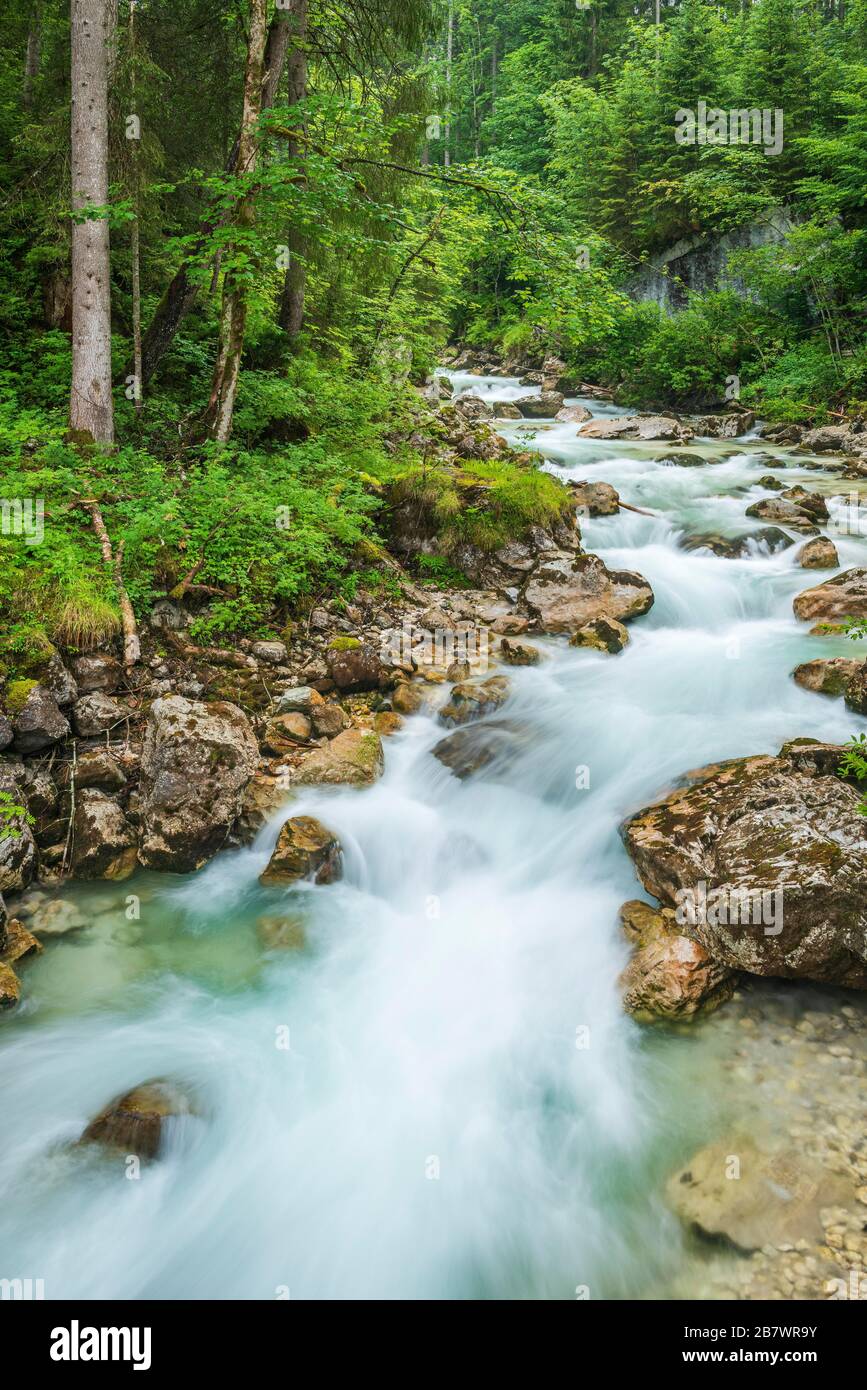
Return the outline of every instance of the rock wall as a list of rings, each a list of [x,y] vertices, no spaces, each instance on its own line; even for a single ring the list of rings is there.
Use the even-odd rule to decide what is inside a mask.
[[[655,301],[666,313],[674,313],[686,307],[689,292],[706,292],[726,285],[746,294],[745,285],[736,277],[726,275],[728,261],[732,252],[752,249],[785,239],[793,224],[789,211],[786,207],[775,207],[756,221],[721,236],[700,236],[681,240],[649,261],[645,269],[625,285],[626,293],[637,302]]]

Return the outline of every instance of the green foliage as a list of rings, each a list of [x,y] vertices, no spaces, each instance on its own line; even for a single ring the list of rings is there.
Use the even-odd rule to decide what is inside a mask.
[[[867,735],[860,733],[852,738],[842,759],[838,772],[841,777],[853,778],[865,788],[863,800],[859,808],[861,814],[867,816]]]

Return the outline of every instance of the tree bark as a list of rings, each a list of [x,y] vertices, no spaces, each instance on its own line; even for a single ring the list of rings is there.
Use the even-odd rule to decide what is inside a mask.
[[[290,259],[285,275],[278,316],[279,325],[291,339],[296,339],[303,328],[306,291],[305,238],[294,228],[287,237]],[[306,46],[308,27],[308,0],[293,0],[292,8],[288,11],[289,19],[288,27],[291,45],[287,61],[288,103],[293,106],[301,103],[306,99],[308,90],[308,64]],[[287,154],[290,159],[299,159],[302,154],[302,141],[293,137],[287,141]]]
[[[22,98],[24,109],[29,110],[32,105],[34,84],[39,72],[42,18],[42,0],[35,0],[31,8],[25,64],[24,81]]]
[[[203,254],[209,237],[218,224],[217,219],[209,219],[203,224],[197,244],[175,274],[166,291],[143,338],[142,347],[142,386],[147,385],[171,344],[181,324],[195,303],[199,287],[190,281],[190,269]],[[264,61],[261,107],[264,111],[272,106],[282,74],[288,40],[287,11],[278,8],[273,17],[269,29]],[[225,173],[232,175],[238,166],[240,138],[236,138],[226,163]]]
[[[114,436],[113,405],[111,390],[111,307],[109,222],[104,216],[72,221],[72,381],[70,411],[70,429],[90,436],[95,443],[112,444]],[[110,37],[110,8],[108,0],[71,0],[71,142],[72,206],[74,213],[108,203],[108,45]]]
[[[225,443],[230,436],[247,320],[247,289],[243,278],[229,267],[224,275],[219,347],[208,411],[211,438]],[[256,128],[262,105],[263,71],[267,35],[266,0],[250,0],[250,24],[245,75],[243,116],[238,146],[237,167],[244,175],[251,175],[256,170],[259,138]],[[242,230],[252,226],[255,219],[254,195],[249,190],[240,200],[235,213],[235,225]],[[226,258],[231,260],[231,248]]]
[[[446,111],[444,153],[444,165],[447,169],[451,163],[452,72],[453,64],[454,24],[454,0],[449,0],[447,24],[446,69]]]

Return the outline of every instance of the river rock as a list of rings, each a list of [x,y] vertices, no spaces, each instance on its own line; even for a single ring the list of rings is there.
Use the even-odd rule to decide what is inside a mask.
[[[108,1148],[147,1159],[155,1159],[159,1154],[171,1129],[197,1113],[188,1095],[174,1081],[154,1080],[143,1084],[114,1100],[90,1122],[81,1137],[80,1143],[98,1143]]]
[[[689,423],[696,435],[707,437],[731,439],[741,436],[754,426],[756,417],[754,412],[747,410],[734,413],[689,416]]]
[[[498,768],[507,766],[529,741],[530,733],[525,726],[508,720],[491,720],[458,729],[436,744],[432,751],[434,757],[451,771],[459,780],[464,780],[494,765]]]
[[[732,996],[736,976],[732,971],[714,960],[702,946],[682,933],[676,924],[675,913],[670,909],[657,910],[640,900],[632,900],[621,907],[621,923],[636,949],[620,979],[625,1009],[640,1021],[663,1020],[690,1020],[700,1013],[709,1013]]]
[[[494,412],[490,404],[474,393],[467,393],[457,398],[454,402],[454,409],[467,421],[474,423],[491,419]]]
[[[329,648],[326,655],[330,677],[340,692],[356,692],[380,689],[387,683],[388,674],[381,660],[378,649],[373,644],[360,642],[355,645]]]
[[[805,533],[817,533],[818,529],[811,515],[794,502],[780,496],[762,500],[746,508],[746,516],[779,523]]]
[[[773,475],[767,474],[758,479],[758,485],[772,491],[783,492],[787,489],[787,484]]]
[[[824,525],[830,518],[826,500],[820,493],[806,491],[802,486],[798,485],[781,492],[780,497],[791,502],[809,515],[816,522]]]
[[[592,419],[592,412],[585,406],[577,404],[563,406],[557,413],[555,417],[558,422],[567,423],[582,423]]]
[[[795,615],[801,620],[831,622],[851,617],[859,618],[867,617],[867,568],[853,568],[802,593],[795,598],[793,604]]]
[[[829,538],[820,536],[806,543],[799,551],[796,557],[798,564],[804,568],[837,568],[839,564],[839,558],[837,550],[834,544]]]
[[[92,738],[119,726],[124,726],[130,717],[130,711],[103,692],[94,692],[78,699],[73,708],[72,715],[76,733],[82,738]]]
[[[647,612],[654,602],[653,590],[641,574],[627,571],[609,571],[599,556],[582,553],[577,556],[566,552],[555,552],[541,558],[522,590],[524,602],[546,632],[572,634],[599,617],[624,622]]]
[[[855,1198],[852,1182],[815,1164],[800,1148],[761,1151],[752,1138],[742,1135],[702,1148],[666,1185],[670,1205],[689,1228],[714,1241],[724,1240],[744,1253],[768,1247],[792,1246],[801,1241],[822,1244],[824,1239],[820,1211],[836,1205],[851,1205]]]
[[[80,696],[100,691],[107,694],[115,692],[121,684],[123,675],[121,664],[112,656],[103,653],[77,656],[72,663],[72,671]]]
[[[17,976],[10,966],[0,961],[0,1012],[13,1008],[20,1000],[21,987]]]
[[[505,664],[513,666],[526,666],[538,664],[541,659],[541,654],[538,648],[531,645],[517,642],[505,637],[501,640],[498,650],[499,657]]]
[[[342,855],[340,843],[334,834],[313,817],[303,816],[289,819],[281,829],[276,846],[268,865],[259,878],[264,886],[285,885],[304,879],[320,885],[333,883],[342,876]]]
[[[842,452],[846,450],[849,438],[850,430],[848,425],[832,425],[817,428],[806,432],[802,437],[801,442],[804,448],[812,453],[835,452]]]
[[[797,764],[789,744],[778,757],[758,756],[740,759],[693,774],[696,780],[629,819],[623,827],[624,839],[645,889],[667,906],[678,908],[678,923],[720,963],[758,975],[806,979],[867,989],[867,820],[859,814],[860,795],[831,771],[811,773]]]
[[[806,689],[814,692],[836,697],[844,696],[851,681],[861,670],[864,663],[857,660],[841,658],[811,660],[798,666],[793,673],[795,681]]]
[[[298,712],[311,717],[316,709],[325,703],[324,698],[318,691],[307,685],[298,687],[293,687],[283,692],[278,701],[276,709],[276,714]]]
[[[267,752],[280,755],[298,746],[309,742],[313,731],[312,722],[305,714],[297,712],[276,715],[267,722],[263,738],[263,747]]]
[[[693,451],[677,450],[677,451],[656,456],[654,462],[662,465],[684,467],[702,467],[712,462],[709,458]]]
[[[598,618],[583,626],[571,637],[569,646],[585,647],[613,654],[619,654],[629,641],[628,631],[623,624],[613,619]]]
[[[859,669],[854,672],[846,687],[845,700],[847,707],[858,714],[867,716],[867,662],[859,663]]]
[[[16,750],[23,754],[38,752],[51,746],[67,736],[70,731],[70,725],[59,709],[56,699],[48,689],[40,684],[34,684],[28,692],[21,708],[13,722]]]
[[[259,762],[258,746],[246,715],[237,706],[223,702],[207,704],[173,696],[154,701],[146,729],[141,764],[142,840],[138,858],[145,867],[188,873],[202,866],[223,846],[239,813],[245,790]]]
[[[368,786],[381,776],[384,769],[384,756],[380,737],[375,731],[351,728],[342,732],[329,742],[305,755],[297,765],[284,767],[284,773],[290,785],[343,785]]]
[[[611,439],[634,439],[650,441],[656,440],[688,442],[693,436],[693,430],[688,426],[681,425],[675,418],[649,414],[611,418],[595,418],[583,425],[579,432],[580,437],[606,440]]]
[[[86,927],[88,921],[73,901],[63,898],[54,898],[39,904],[28,919],[29,930],[37,937],[58,937]]]
[[[0,955],[6,964],[13,965],[18,961],[40,954],[44,948],[38,939],[15,918],[8,920],[5,939],[0,950]]]
[[[403,715],[410,715],[416,713],[422,705],[424,698],[421,688],[416,684],[409,682],[399,682],[391,697],[394,710]]]
[[[590,482],[583,481],[568,484],[578,511],[584,515],[592,517],[614,515],[620,511],[620,500],[618,492],[610,484],[603,482]]]
[[[560,392],[543,390],[539,396],[529,396],[518,398],[514,403],[523,417],[535,419],[548,419],[555,418],[564,406],[564,397]]]
[[[506,700],[510,692],[510,683],[507,677],[495,676],[483,681],[465,681],[453,686],[448,704],[439,711],[439,720],[446,725],[460,725],[481,718],[499,708]]]
[[[118,804],[103,792],[93,787],[83,789],[76,798],[70,861],[73,875],[76,879],[120,881],[130,876],[136,867],[137,843],[135,832]]]
[[[332,738],[344,730],[350,727],[351,721],[349,716],[339,703],[332,701],[324,701],[313,709],[310,718],[314,732],[317,737],[323,737]]]
[[[242,843],[250,843],[266,823],[282,809],[291,795],[291,783],[286,775],[259,771],[252,777],[245,790],[236,831]]]
[[[497,401],[494,405],[496,418],[506,420],[516,420],[524,418],[520,410],[513,402]]]

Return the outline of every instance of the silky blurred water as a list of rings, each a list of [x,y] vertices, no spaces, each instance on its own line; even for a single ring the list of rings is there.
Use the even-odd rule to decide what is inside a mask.
[[[496,427],[542,453],[556,476],[605,480],[653,517],[627,513],[582,522],[586,548],[648,577],[657,598],[650,614],[631,625],[631,645],[616,659],[543,638],[544,664],[510,672],[514,693],[504,713],[522,731],[508,755],[477,778],[459,783],[430,753],[444,732],[431,708],[386,742],[386,775],[373,789],[306,792],[291,812],[315,814],[338,834],[346,852],[344,881],[328,888],[262,889],[256,882],[278,834],[279,817],[248,850],[226,854],[190,878],[142,874],[122,884],[77,885],[68,891],[88,922],[25,968],[25,1004],[0,1032],[0,1276],[44,1278],[48,1298],[573,1298],[581,1285],[595,1298],[656,1297],[701,1266],[663,1202],[664,1179],[677,1163],[733,1119],[713,1020],[691,1031],[640,1029],[622,1014],[616,980],[628,954],[616,920],[621,902],[642,893],[617,833],[624,817],[664,792],[683,771],[720,758],[774,750],[797,734],[843,742],[867,722],[794,684],[790,671],[810,656],[856,654],[851,642],[813,636],[792,616],[792,596],[823,577],[795,566],[796,549],[731,561],[678,548],[684,533],[738,534],[762,526],[743,517],[775,459],[790,465],[778,476],[835,494],[853,487],[757,440],[693,443],[709,464],[687,469],[659,461],[667,446],[579,441],[575,424],[539,428],[511,420]],[[174,1076],[195,1093],[200,1115],[172,1134],[166,1156],[130,1181],[124,1160],[70,1144],[109,1098],[153,1076]],[[295,949],[268,949],[261,918],[293,918],[306,943]],[[454,377],[495,401],[530,393],[513,380]],[[842,567],[867,563],[867,538],[835,535]]]

